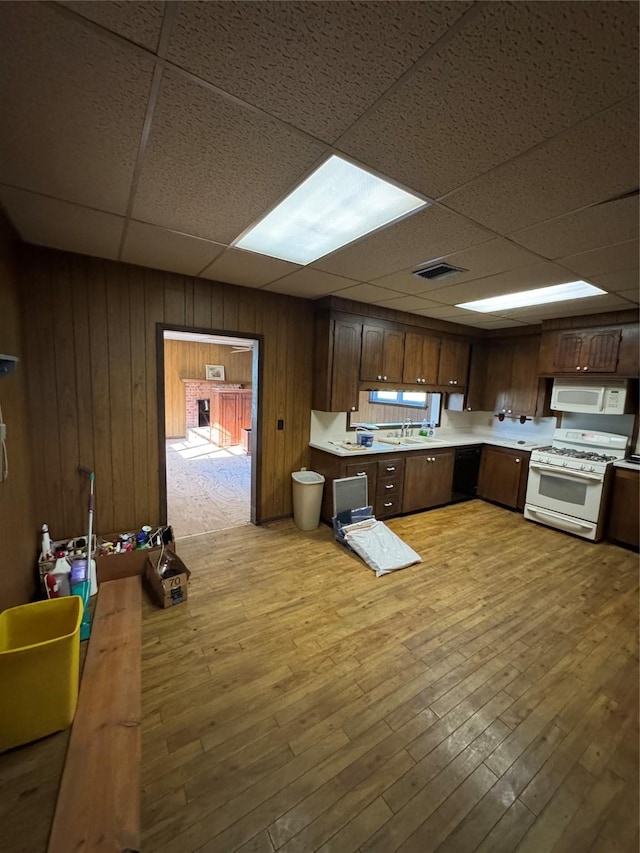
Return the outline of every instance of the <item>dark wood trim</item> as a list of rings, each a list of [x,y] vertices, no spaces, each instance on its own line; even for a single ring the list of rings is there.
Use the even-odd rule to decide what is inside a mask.
[[[261,393],[263,374],[263,363],[264,335],[239,331],[205,328],[168,323],[156,322],[156,348],[158,416],[158,460],[159,482],[159,518],[161,524],[167,524],[166,448],[165,391],[164,331],[190,332],[197,334],[206,334],[223,337],[239,337],[258,342],[253,354],[252,377],[251,491],[250,504],[250,515],[251,523],[258,525],[262,523],[262,503],[261,484],[262,462],[262,416]]]

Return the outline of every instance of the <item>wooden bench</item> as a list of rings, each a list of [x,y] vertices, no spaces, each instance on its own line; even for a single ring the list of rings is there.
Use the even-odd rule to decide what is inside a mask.
[[[78,700],[52,826],[48,849],[49,853],[138,851],[140,847],[141,688],[141,577],[130,577],[104,583],[100,586]]]

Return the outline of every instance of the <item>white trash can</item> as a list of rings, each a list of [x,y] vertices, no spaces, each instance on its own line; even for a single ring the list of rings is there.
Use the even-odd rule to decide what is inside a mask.
[[[293,505],[294,521],[300,530],[312,530],[318,528],[320,521],[320,515],[325,479],[323,475],[310,471],[297,471],[292,473]]]

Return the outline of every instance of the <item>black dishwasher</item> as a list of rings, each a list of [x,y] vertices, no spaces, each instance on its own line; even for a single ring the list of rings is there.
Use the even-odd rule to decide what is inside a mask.
[[[472,499],[476,497],[478,477],[482,450],[481,446],[456,447],[451,503],[455,503]]]

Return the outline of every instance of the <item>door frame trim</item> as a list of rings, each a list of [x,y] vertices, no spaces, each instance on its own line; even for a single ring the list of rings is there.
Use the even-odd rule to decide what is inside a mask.
[[[251,439],[251,478],[250,519],[252,524],[259,526],[262,522],[262,492],[261,488],[262,458],[262,407],[261,392],[263,377],[263,364],[264,336],[256,333],[189,326],[170,323],[156,322],[156,355],[158,427],[159,513],[160,524],[168,524],[167,513],[166,445],[164,331],[177,331],[222,337],[237,337],[255,341],[256,345],[253,352],[252,373]]]

